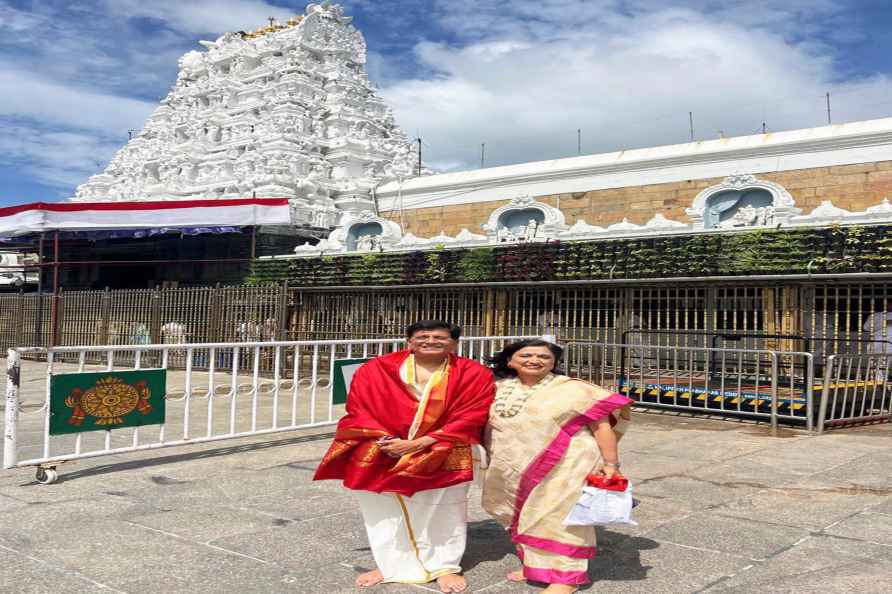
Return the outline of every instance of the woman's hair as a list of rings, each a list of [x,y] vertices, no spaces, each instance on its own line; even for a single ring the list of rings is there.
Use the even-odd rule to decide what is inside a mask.
[[[485,357],[486,363],[491,367],[496,378],[501,379],[514,377],[518,376],[516,370],[508,367],[508,363],[517,352],[522,349],[528,347],[537,347],[546,346],[551,352],[555,361],[555,366],[551,373],[558,375],[564,375],[564,372],[559,369],[559,365],[563,354],[563,349],[559,346],[545,340],[536,338],[522,340],[508,344],[500,351],[489,357]]]

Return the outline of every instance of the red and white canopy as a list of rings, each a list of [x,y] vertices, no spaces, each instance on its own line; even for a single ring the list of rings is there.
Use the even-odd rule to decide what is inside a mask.
[[[0,208],[0,236],[11,237],[56,230],[73,231],[93,231],[122,229],[193,228],[231,227],[291,224],[288,199],[247,198],[238,199],[126,202],[76,203],[36,203]]]

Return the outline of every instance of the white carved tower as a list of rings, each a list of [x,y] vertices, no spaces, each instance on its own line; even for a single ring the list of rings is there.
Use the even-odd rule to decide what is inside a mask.
[[[416,160],[410,143],[395,123],[391,111],[376,93],[365,72],[366,46],[364,39],[338,4],[308,5],[305,16],[293,18],[283,25],[274,22],[252,33],[227,33],[213,42],[201,41],[207,52],[191,51],[179,60],[179,76],[172,90],[138,133],[114,157],[106,169],[79,187],[74,201],[160,200],[251,197],[286,197],[291,200],[293,224],[328,229],[338,224],[345,211],[364,211],[372,209],[371,189],[384,180],[413,175]]]

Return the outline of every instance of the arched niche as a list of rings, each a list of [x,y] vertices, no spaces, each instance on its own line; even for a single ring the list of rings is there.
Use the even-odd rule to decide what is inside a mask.
[[[545,214],[541,210],[533,208],[524,208],[526,209],[510,210],[505,212],[499,217],[498,224],[498,228],[506,228],[516,234],[522,233],[530,225],[530,221],[535,221],[537,226],[542,225],[545,221]]]
[[[742,221],[741,213],[747,213],[750,209],[754,209],[756,213],[765,213],[764,209],[773,208],[774,204],[774,196],[764,188],[751,188],[740,190],[727,190],[714,194],[707,199],[703,220],[705,229],[717,228],[732,225],[736,222],[735,217]]]
[[[801,209],[796,208],[793,198],[783,187],[776,183],[758,179],[752,175],[735,175],[727,177],[722,183],[707,188],[695,197],[692,207],[686,210],[686,214],[691,218],[695,229],[716,229],[767,226],[772,226],[789,221],[790,218],[800,213]]]
[[[393,246],[402,239],[402,231],[397,223],[378,216],[371,212],[349,212],[344,214],[340,223],[331,233],[327,239],[328,251],[337,252],[351,251],[366,252],[383,250]]]
[[[568,228],[563,214],[560,210],[549,205],[535,200],[530,196],[522,196],[514,199],[509,203],[493,211],[487,222],[482,226],[491,242],[530,240],[544,240],[556,237]],[[529,232],[530,221],[535,221],[535,231]]]
[[[361,222],[351,225],[347,233],[346,243],[348,251],[356,251],[359,246],[365,247],[368,241],[376,241],[383,235],[384,231],[382,225],[377,222]]]

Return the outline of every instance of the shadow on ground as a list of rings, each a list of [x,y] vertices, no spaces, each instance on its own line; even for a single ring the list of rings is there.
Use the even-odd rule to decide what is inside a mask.
[[[598,543],[598,555],[589,563],[589,576],[593,583],[580,589],[587,590],[596,582],[624,582],[645,580],[651,567],[642,564],[640,551],[659,548],[659,543],[648,538],[627,535],[599,527],[597,531]],[[465,573],[471,572],[480,564],[490,562],[499,562],[506,558],[515,556],[514,546],[505,530],[493,520],[487,520],[468,523],[468,545],[462,564]]]
[[[320,434],[301,436],[272,441],[243,444],[205,450],[181,453],[165,456],[155,457],[123,462],[117,462],[95,466],[61,474],[58,482],[67,482],[87,477],[107,474],[127,470],[147,468],[182,462],[228,456],[245,452],[266,450],[273,448],[291,446],[303,443],[332,440],[335,433]],[[39,485],[35,481],[20,486]]]

